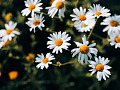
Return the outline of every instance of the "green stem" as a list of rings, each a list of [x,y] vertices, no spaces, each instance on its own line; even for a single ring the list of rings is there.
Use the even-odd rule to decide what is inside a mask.
[[[92,33],[97,22],[98,18],[97,17],[95,24],[89,34],[87,38],[87,41],[89,39]]]

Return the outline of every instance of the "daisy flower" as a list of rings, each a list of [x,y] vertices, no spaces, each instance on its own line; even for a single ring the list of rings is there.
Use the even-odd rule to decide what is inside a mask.
[[[120,32],[118,33],[111,33],[110,35],[110,39],[109,39],[111,47],[112,46],[114,46],[114,44],[116,49],[119,48],[120,48]]]
[[[77,32],[86,32],[91,30],[95,24],[95,19],[92,19],[94,20],[87,22],[89,23],[85,23],[83,22],[79,24],[75,23],[74,27],[79,31]]]
[[[108,34],[113,33],[119,33],[120,29],[120,16],[119,15],[116,15],[109,17],[103,20],[104,21],[100,24],[103,25],[107,25],[103,30],[103,32],[108,31]]]
[[[59,18],[64,17],[64,13],[65,5],[65,0],[55,0],[50,7],[46,7],[46,9],[50,9],[48,11],[49,16],[52,18],[54,17],[57,12],[58,12],[58,14]]]
[[[97,5],[93,4],[93,8],[91,5],[89,11],[89,12],[93,13],[98,19],[100,16],[104,17],[108,17],[112,14],[108,12],[111,10],[107,9],[104,9],[106,8],[99,5],[101,4],[95,4]]]
[[[71,52],[73,53],[72,57],[73,57],[77,54],[79,54],[78,57],[78,62],[83,64],[83,60],[85,59],[85,63],[87,64],[88,60],[88,56],[91,60],[92,56],[91,54],[94,54],[96,57],[98,50],[96,48],[92,48],[97,44],[95,43],[88,45],[90,43],[87,41],[86,40],[85,34],[82,38],[83,42],[83,44],[78,42],[75,42],[75,44],[76,44],[78,48],[73,49]]]
[[[85,8],[84,10],[81,6],[80,9],[80,10],[77,8],[73,9],[73,12],[77,15],[69,15],[74,18],[71,20],[76,22],[75,23],[75,24],[83,22],[84,23],[88,23],[88,21],[90,21],[94,19],[95,19],[95,18],[92,13],[88,12],[87,13]]]
[[[11,21],[7,24],[5,24],[5,28],[7,29],[1,29],[0,32],[0,37],[2,37],[2,41],[7,42],[5,41],[10,40],[11,42],[12,38],[13,37],[16,35],[20,35],[20,33],[19,32],[14,30],[17,24],[18,23],[13,23],[15,22]]]
[[[46,25],[42,24],[45,22],[44,18],[45,17],[41,15],[43,14],[37,15],[35,13],[34,17],[30,18],[28,18],[29,21],[25,23],[30,27],[30,31],[32,31],[33,28],[34,30],[34,34],[35,32],[35,28],[38,27],[41,31],[43,26],[44,27]]]
[[[95,77],[99,80],[97,81],[101,81],[102,77],[105,81],[107,76],[108,77],[108,79],[110,74],[111,76],[110,71],[107,70],[112,68],[111,67],[105,64],[108,64],[110,60],[109,61],[107,57],[105,60],[105,58],[100,56],[98,57],[99,58],[95,57],[95,61],[89,61],[90,64],[89,67],[93,68],[88,71],[91,71],[91,75],[92,75],[96,72],[97,72],[97,76]]]
[[[34,58],[37,60],[34,62],[40,63],[35,67],[43,69],[45,66],[46,69],[50,66],[48,65],[53,63],[50,61],[55,59],[53,55],[49,53],[47,53],[45,57],[43,54],[39,55],[41,54],[37,54],[38,57]]]
[[[42,8],[43,7],[39,7],[43,4],[39,2],[41,2],[41,0],[28,0],[23,2],[25,2],[25,6],[28,8],[25,8],[25,9],[21,11],[23,17],[24,16],[28,16],[31,12],[32,14],[30,15],[34,16],[34,13],[40,13],[40,11]]]
[[[71,45],[71,44],[67,42],[72,39],[70,38],[72,37],[68,37],[68,33],[67,35],[66,32],[61,33],[61,31],[57,33],[50,34],[50,36],[52,36],[47,38],[51,40],[47,42],[47,45],[50,45],[46,48],[53,49],[52,53],[55,53],[55,51],[57,55],[59,50],[61,54],[62,53],[62,49],[68,50],[67,49],[69,48],[67,47]]]

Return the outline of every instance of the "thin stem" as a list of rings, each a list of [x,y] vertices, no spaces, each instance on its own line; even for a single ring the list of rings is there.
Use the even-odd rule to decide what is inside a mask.
[[[78,61],[71,61],[64,63],[63,64],[58,61],[57,64],[51,64],[55,66],[59,66],[59,67],[64,65],[76,63]]]
[[[98,18],[97,17],[95,24],[89,34],[87,38],[87,41],[89,39],[92,33],[97,22]]]
[[[57,19],[58,19],[62,21],[63,21],[63,19],[56,16],[53,17]],[[42,12],[41,13],[47,16],[50,16],[46,13]]]
[[[79,1],[80,0],[77,0],[75,3],[75,7],[76,9]]]
[[[100,36],[94,33],[92,33],[92,35],[102,40],[105,39]]]

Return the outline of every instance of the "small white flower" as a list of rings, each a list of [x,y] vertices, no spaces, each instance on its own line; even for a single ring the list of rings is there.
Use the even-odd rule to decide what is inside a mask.
[[[19,32],[14,30],[17,24],[18,23],[14,23],[13,21],[11,21],[7,24],[5,24],[5,28],[7,29],[1,29],[0,32],[0,37],[2,37],[2,41],[6,42],[9,38],[10,42],[12,40],[12,36],[13,37],[16,35],[20,35],[20,33]]]
[[[68,50],[67,49],[69,48],[67,47],[71,45],[71,44],[67,42],[72,39],[70,38],[72,37],[68,37],[68,33],[67,35],[66,32],[61,33],[61,31],[57,33],[50,34],[50,36],[52,36],[47,38],[51,40],[47,42],[48,45],[50,45],[46,48],[53,49],[52,53],[55,53],[55,51],[57,55],[59,50],[61,54],[62,53],[62,49]]]
[[[83,22],[79,24],[75,23],[75,26],[74,24],[75,28],[79,31],[77,32],[86,32],[91,30],[95,24],[95,19],[92,19],[94,20],[87,22],[89,23],[85,23]]]
[[[118,33],[112,33],[108,36],[110,36],[109,42],[110,40],[110,45],[113,46],[115,45],[116,50],[118,48],[120,48],[120,32]]]
[[[96,79],[97,77],[98,81],[101,81],[102,77],[105,81],[107,76],[108,77],[108,79],[110,74],[111,76],[110,71],[107,70],[112,68],[111,67],[105,64],[108,64],[110,60],[109,61],[107,57],[105,60],[105,58],[100,56],[98,57],[99,58],[95,57],[95,61],[89,61],[90,64],[89,67],[93,68],[88,71],[91,71],[91,75],[92,75],[96,72],[97,72]]]
[[[45,22],[44,18],[45,17],[41,15],[43,14],[37,15],[35,13],[34,17],[30,18],[28,18],[29,21],[25,23],[30,27],[31,27],[30,30],[31,32],[33,28],[34,30],[34,34],[35,32],[35,28],[38,27],[41,31],[43,26],[44,27],[46,25],[42,24]]]
[[[30,15],[34,16],[34,13],[40,13],[40,11],[42,8],[43,7],[39,7],[44,3],[39,3],[42,1],[40,0],[28,0],[23,2],[25,2],[25,6],[28,7],[21,11],[21,12],[23,16],[28,16],[31,12],[32,14]]]
[[[74,23],[77,24],[78,24],[82,22],[85,23],[87,23],[92,20],[95,19],[95,18],[92,13],[88,12],[87,13],[85,8],[84,10],[81,6],[80,9],[80,10],[77,8],[73,9],[73,12],[77,15],[69,15],[74,18],[71,20],[76,22]]]
[[[108,34],[113,33],[119,33],[120,29],[120,16],[119,15],[116,15],[109,17],[103,20],[104,21],[100,24],[103,25],[107,25],[103,30],[103,32],[108,31]]]
[[[43,54],[39,55],[41,54],[36,54],[39,56],[35,58],[37,60],[34,62],[40,63],[35,67],[43,69],[45,67],[47,70],[48,68],[50,66],[48,65],[53,63],[50,61],[55,59],[53,55],[49,53],[47,53],[45,57]]]
[[[64,17],[64,13],[65,5],[65,0],[55,0],[50,7],[46,7],[46,9],[49,9],[48,13],[51,18],[53,18],[58,11],[58,14],[59,18]]]
[[[83,60],[85,59],[85,63],[87,64],[88,60],[88,56],[91,60],[92,56],[91,54],[94,54],[96,57],[98,50],[96,48],[92,48],[97,44],[95,43],[88,45],[90,43],[87,41],[86,40],[85,34],[82,39],[83,40],[83,44],[78,42],[75,42],[75,44],[76,44],[78,48],[73,49],[71,52],[73,53],[72,57],[73,57],[77,54],[79,53],[78,58],[78,62],[83,64]]]
[[[104,17],[108,17],[112,14],[108,12],[111,10],[107,9],[104,9],[106,8],[99,5],[101,4],[95,4],[97,5],[93,4],[93,8],[91,5],[89,11],[92,13],[98,18],[101,16]]]

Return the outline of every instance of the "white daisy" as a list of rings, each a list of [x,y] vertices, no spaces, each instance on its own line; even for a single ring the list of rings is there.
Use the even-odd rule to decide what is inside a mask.
[[[52,36],[47,38],[51,40],[47,42],[48,45],[50,45],[46,48],[53,49],[52,53],[55,53],[55,51],[57,55],[59,50],[61,54],[62,53],[62,49],[68,50],[67,49],[69,48],[67,47],[71,45],[71,44],[67,42],[72,39],[70,38],[72,37],[68,37],[68,33],[67,35],[66,32],[61,33],[61,31],[57,33],[50,34],[50,36]]]
[[[31,12],[32,14],[30,15],[34,16],[34,13],[40,13],[40,11],[42,8],[43,7],[39,7],[44,3],[39,3],[42,1],[40,0],[28,0],[23,2],[25,2],[25,6],[28,7],[21,11],[21,12],[23,16],[28,16]]]
[[[75,23],[75,26],[74,24],[75,28],[79,31],[77,32],[86,32],[91,30],[95,24],[95,19],[92,19],[94,20],[87,22],[89,23],[85,23],[83,22],[79,24]]]
[[[36,54],[39,56],[35,58],[37,60],[34,62],[40,63],[35,67],[43,69],[45,66],[46,69],[50,66],[48,65],[53,63],[50,61],[55,59],[53,55],[49,53],[48,52],[44,58],[44,55],[43,54],[39,55],[41,54]]]
[[[107,70],[112,68],[111,67],[105,64],[108,64],[110,60],[109,61],[107,57],[105,60],[105,58],[100,56],[98,57],[99,58],[95,57],[95,61],[89,61],[90,64],[92,64],[88,66],[94,69],[88,70],[91,71],[91,75],[92,75],[96,72],[97,72],[97,76],[95,77],[99,80],[97,81],[101,81],[102,77],[105,81],[107,76],[108,77],[108,79],[110,74],[111,76],[110,71]]]
[[[13,21],[11,21],[7,24],[5,24],[5,28],[7,29],[1,29],[0,32],[0,37],[2,37],[2,41],[6,42],[9,38],[10,42],[12,40],[12,36],[13,37],[16,35],[20,35],[20,33],[19,32],[14,30],[17,24],[18,23],[14,23]]]
[[[95,19],[95,18],[92,13],[88,12],[87,13],[85,8],[84,10],[81,6],[80,9],[80,10],[77,8],[73,9],[73,12],[77,15],[69,15],[74,18],[71,20],[76,22],[74,23],[77,24],[78,24],[82,22],[84,23],[88,23],[88,21],[90,21],[94,19]]]
[[[97,5],[93,4],[93,8],[91,5],[89,11],[92,13],[98,18],[101,16],[104,17],[108,17],[112,14],[108,12],[111,10],[107,9],[104,9],[106,8],[99,5],[101,4],[95,4]]]
[[[114,46],[115,44],[115,48],[120,48],[120,32],[118,33],[111,33],[110,35],[110,39],[109,39],[111,47],[112,46]]]
[[[107,25],[103,30],[103,32],[108,31],[108,34],[113,33],[118,33],[120,30],[120,16],[119,15],[116,15],[109,17],[103,20],[104,21],[100,24],[103,25]]]
[[[49,14],[51,18],[53,18],[57,12],[58,10],[58,14],[59,18],[64,17],[64,13],[65,5],[65,0],[55,0],[50,7],[46,7],[46,9],[49,9],[48,14]]]
[[[94,54],[96,57],[98,50],[96,48],[92,48],[97,44],[95,43],[88,45],[90,43],[87,41],[86,40],[85,34],[82,39],[83,40],[83,44],[78,42],[75,42],[75,44],[76,44],[78,48],[73,49],[71,52],[73,53],[72,57],[73,57],[77,54],[79,53],[78,58],[78,62],[83,64],[83,60],[85,59],[85,63],[87,64],[88,60],[88,56],[91,60],[92,56],[91,54]]]
[[[41,15],[43,14],[37,15],[35,13],[34,17],[30,18],[28,18],[29,21],[25,23],[30,27],[31,27],[30,30],[31,32],[33,28],[34,30],[34,34],[35,32],[35,28],[38,27],[41,31],[43,26],[44,27],[46,25],[42,24],[45,22],[44,18],[45,17]]]

